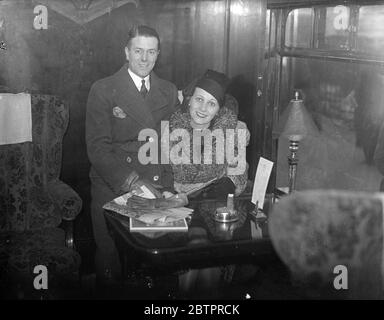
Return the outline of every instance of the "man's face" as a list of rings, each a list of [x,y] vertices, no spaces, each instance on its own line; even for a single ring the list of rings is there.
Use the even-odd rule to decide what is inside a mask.
[[[143,78],[147,76],[153,69],[159,54],[158,45],[158,41],[156,37],[137,36],[131,40],[129,46],[125,48],[126,57],[129,63],[129,69],[134,73],[139,76]]]

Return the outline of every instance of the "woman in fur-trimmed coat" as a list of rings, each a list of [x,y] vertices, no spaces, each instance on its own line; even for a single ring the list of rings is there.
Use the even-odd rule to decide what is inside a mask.
[[[224,74],[209,70],[195,84],[192,96],[186,98],[183,103],[183,107],[176,111],[170,118],[170,132],[176,129],[185,129],[189,135],[189,140],[180,138],[176,141],[171,142],[171,151],[176,144],[183,150],[189,149],[189,163],[185,163],[185,157],[181,164],[176,164],[172,163],[172,152],[171,155],[171,161],[174,177],[174,186],[176,191],[191,194],[197,192],[207,186],[215,183],[220,180],[220,188],[226,188],[222,192],[233,193],[237,196],[244,191],[247,183],[247,171],[248,167],[245,161],[245,148],[249,141],[249,132],[244,122],[238,121],[237,117],[234,111],[237,107],[237,101],[232,97],[225,94],[227,79]],[[236,168],[239,163],[229,163],[226,155],[220,155],[216,154],[216,139],[212,138],[212,164],[207,164],[204,160],[204,150],[207,146],[203,145],[204,139],[202,139],[201,152],[201,159],[200,163],[193,163],[193,156],[196,151],[196,145],[194,152],[193,135],[194,131],[204,130],[202,129],[208,129],[212,132],[217,129],[223,130],[223,136],[226,137],[226,129],[233,129],[235,134],[234,147],[235,152],[234,156],[237,156],[238,151],[237,144],[237,138],[243,145],[243,168],[234,174],[230,169]],[[220,156],[224,159],[224,163],[215,160]],[[242,129],[243,138],[239,137],[240,129]]]

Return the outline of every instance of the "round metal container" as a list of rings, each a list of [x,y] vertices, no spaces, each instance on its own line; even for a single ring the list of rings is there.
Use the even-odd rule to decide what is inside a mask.
[[[238,220],[239,218],[237,211],[238,210],[228,210],[227,207],[219,207],[221,208],[217,208],[214,217],[215,221],[225,223],[233,222]]]

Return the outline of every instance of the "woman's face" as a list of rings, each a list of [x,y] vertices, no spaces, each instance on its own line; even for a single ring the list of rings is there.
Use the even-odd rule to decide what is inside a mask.
[[[190,100],[190,107],[189,109],[192,120],[192,125],[195,125],[197,127],[208,127],[211,121],[220,109],[219,104],[217,100],[211,94],[204,90],[198,87],[196,87],[192,96]]]

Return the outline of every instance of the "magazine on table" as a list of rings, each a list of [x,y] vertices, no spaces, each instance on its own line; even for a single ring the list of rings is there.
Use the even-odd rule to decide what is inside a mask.
[[[193,210],[185,207],[169,208],[143,209],[145,208],[135,209],[127,206],[127,200],[133,196],[138,196],[144,198],[150,199],[154,199],[155,197],[151,191],[143,185],[141,188],[141,192],[129,192],[123,195],[118,197],[111,201],[107,203],[103,206],[104,209],[113,211],[117,213],[130,218],[135,219],[145,224],[154,225],[160,226],[172,223],[177,222],[180,220],[185,222],[185,218],[189,217]],[[179,224],[175,225],[179,227]]]
[[[173,231],[177,232],[188,231],[188,227],[185,217],[184,219],[180,219],[172,222],[160,222],[153,224],[148,224],[136,219],[131,218],[130,221],[130,231],[135,232],[157,232],[162,231],[173,232]]]

